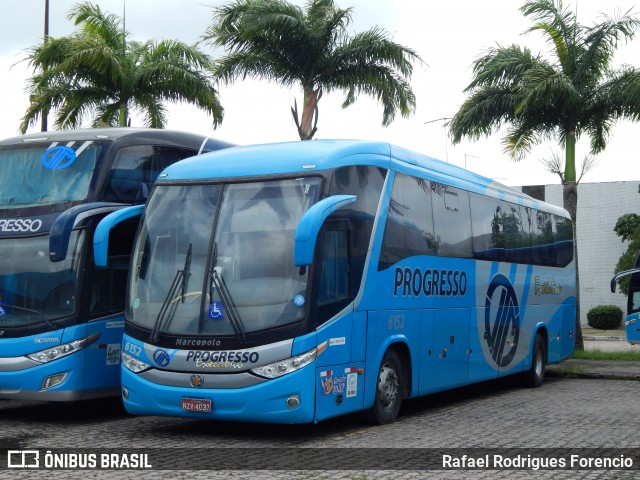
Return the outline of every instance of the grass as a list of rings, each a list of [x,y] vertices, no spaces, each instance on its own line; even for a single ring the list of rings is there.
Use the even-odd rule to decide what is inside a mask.
[[[637,351],[605,351],[594,349],[596,350],[576,350],[571,358],[575,359],[592,360],[630,361],[640,362],[640,349]]]

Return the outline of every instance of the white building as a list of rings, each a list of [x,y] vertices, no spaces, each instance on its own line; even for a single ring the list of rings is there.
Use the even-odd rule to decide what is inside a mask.
[[[610,292],[610,281],[614,273],[615,266],[627,247],[628,242],[623,242],[613,229],[619,217],[628,213],[640,213],[640,196],[639,189],[640,181],[624,181],[626,182],[580,183],[578,187],[577,236],[580,288],[581,321],[583,325],[587,324],[586,314],[592,307],[600,305],[618,305],[626,313],[626,298],[617,289],[615,294]],[[522,191],[536,198],[558,206],[563,206],[562,194],[563,186],[558,185],[533,186],[517,187]]]

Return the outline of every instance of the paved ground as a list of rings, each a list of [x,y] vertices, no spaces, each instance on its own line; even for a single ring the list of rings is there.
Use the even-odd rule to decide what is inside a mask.
[[[412,463],[401,465],[398,470],[381,469],[380,463],[397,461],[397,456],[408,453],[428,455],[437,448],[455,454],[483,451],[553,457],[574,449],[621,449],[628,455],[640,450],[640,404],[637,400],[638,383],[631,381],[549,378],[540,389],[523,389],[507,381],[490,382],[406,402],[397,423],[384,426],[367,426],[356,416],[345,416],[316,425],[286,426],[211,422],[159,417],[134,417],[126,415],[117,401],[97,401],[73,405],[0,401],[0,447],[30,449],[96,448],[100,451],[162,451],[162,457],[190,467],[180,470],[114,471],[68,471],[0,471],[0,478],[15,479],[157,478],[182,479],[199,478],[226,479],[344,479],[348,480],[445,478],[450,479],[497,479],[532,478],[557,479],[636,478],[639,471],[573,470],[534,471],[530,469],[512,470],[411,470]],[[296,470],[249,470],[252,461],[273,462],[283,459],[295,462]],[[228,458],[241,458],[245,463],[238,469],[222,471],[198,469]],[[297,461],[295,450],[302,448],[314,455]],[[612,450],[614,455],[620,455],[621,450]],[[319,458],[323,468],[316,468]]]
[[[99,452],[151,452],[155,459],[180,462],[182,470],[147,470],[143,471],[91,470],[9,471],[0,469],[0,479],[44,478],[48,480],[102,478],[237,479],[344,479],[348,480],[445,478],[450,479],[512,479],[516,478],[573,479],[640,478],[640,403],[638,399],[639,362],[596,362],[569,360],[560,365],[548,367],[548,379],[540,389],[523,389],[508,381],[490,382],[406,402],[397,423],[374,427],[363,424],[358,416],[345,416],[316,425],[282,426],[212,422],[158,417],[134,417],[126,414],[118,400],[84,402],[72,404],[0,401],[0,467],[3,448],[35,449],[44,452],[50,449],[95,449]],[[577,453],[601,452],[604,447],[617,455],[639,455],[633,471],[592,470],[447,470],[411,469],[414,464],[425,464],[423,455],[446,454],[512,453],[553,458],[574,449]],[[618,340],[586,340],[586,349],[635,349],[640,348]],[[258,460],[269,466],[281,461],[294,463],[296,470],[249,469]],[[240,459],[241,467],[227,470],[206,470],[219,462]],[[398,470],[382,469],[395,461]]]

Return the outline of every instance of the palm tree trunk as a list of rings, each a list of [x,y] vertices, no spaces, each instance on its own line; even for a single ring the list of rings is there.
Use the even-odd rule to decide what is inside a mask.
[[[581,325],[580,306],[580,297],[579,266],[578,255],[577,232],[577,207],[578,197],[577,184],[575,181],[569,182],[565,181],[563,188],[563,201],[564,207],[569,213],[571,217],[573,225],[574,241],[574,258],[576,269],[576,308],[575,331],[575,342],[577,350],[583,350],[584,348]]]
[[[565,165],[563,193],[563,206],[569,213],[573,223],[574,245],[574,258],[576,269],[576,308],[575,331],[575,344],[577,350],[584,350],[584,344],[582,334],[580,310],[580,292],[577,231],[577,216],[578,194],[576,178],[575,159],[575,146],[576,140],[575,135],[575,131],[571,130],[566,133],[565,150]]]
[[[119,106],[119,126],[122,127],[126,127],[127,125],[127,117],[128,115],[127,106],[124,104]]]
[[[301,121],[298,129],[300,138],[302,140],[311,140],[317,129],[312,126],[313,119],[319,97],[319,90],[315,90],[311,88],[304,88],[304,101]]]

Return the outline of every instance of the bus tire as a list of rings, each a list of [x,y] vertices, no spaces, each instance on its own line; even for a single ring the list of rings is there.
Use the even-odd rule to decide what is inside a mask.
[[[530,369],[526,372],[525,371],[524,380],[525,386],[532,388],[540,387],[543,383],[545,378],[546,354],[546,346],[542,334],[537,333],[535,337],[532,352],[532,361]]]
[[[378,371],[374,403],[370,410],[367,413],[367,417],[370,422],[376,424],[388,424],[393,422],[397,417],[401,406],[404,383],[402,363],[397,353],[392,348],[385,352]]]

